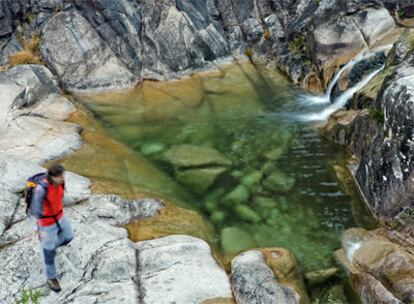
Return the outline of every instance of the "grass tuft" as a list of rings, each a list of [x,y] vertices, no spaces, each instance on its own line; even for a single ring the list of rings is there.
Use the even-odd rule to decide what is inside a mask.
[[[31,51],[24,50],[22,51],[16,52],[9,56],[9,62],[11,67],[13,67],[17,65],[28,64],[40,64],[42,63],[39,57]]]
[[[302,54],[306,53],[307,48],[306,47],[306,39],[305,35],[300,35],[290,42],[289,43],[288,48],[291,53]]]
[[[269,30],[270,29],[265,29],[263,35],[263,36],[265,40],[269,40],[271,36],[271,34]]]
[[[19,298],[15,300],[15,304],[40,304],[40,299],[41,295],[39,290],[34,291],[34,290],[31,289],[27,290],[23,289]]]
[[[253,50],[251,48],[247,48],[248,49],[245,49],[244,53],[250,60],[253,56]]]
[[[9,64],[11,68],[17,65],[28,64],[43,64],[38,54],[39,47],[40,43],[40,36],[35,34],[30,40],[26,40],[20,39],[20,43],[24,50],[13,53],[9,57]]]

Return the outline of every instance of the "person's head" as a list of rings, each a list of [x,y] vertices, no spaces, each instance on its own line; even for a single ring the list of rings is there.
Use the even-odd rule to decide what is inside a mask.
[[[64,180],[64,167],[58,164],[54,164],[50,166],[48,170],[48,176],[51,182],[55,184],[63,184]]]

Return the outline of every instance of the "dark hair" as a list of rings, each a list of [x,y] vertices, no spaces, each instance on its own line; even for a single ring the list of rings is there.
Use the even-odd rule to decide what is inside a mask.
[[[48,175],[53,177],[57,177],[63,175],[64,171],[64,167],[58,164],[54,164],[50,166],[48,170]]]

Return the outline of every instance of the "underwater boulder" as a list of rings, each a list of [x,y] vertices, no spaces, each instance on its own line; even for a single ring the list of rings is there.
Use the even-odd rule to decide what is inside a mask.
[[[226,213],[223,211],[215,211],[210,215],[210,219],[213,223],[218,224],[223,223],[226,218]]]
[[[221,230],[221,246],[224,252],[229,253],[236,253],[249,248],[253,248],[257,246],[256,242],[250,233],[238,227],[227,227]]]
[[[306,273],[305,275],[305,279],[308,285],[311,286],[321,285],[327,281],[332,279],[338,275],[339,269],[335,267],[331,267],[333,268],[323,269]]]
[[[232,161],[215,149],[201,146],[187,145],[178,145],[173,147],[164,153],[164,160],[170,164],[177,168],[187,168],[205,166],[225,166],[227,167],[232,165]]]
[[[149,156],[154,154],[159,153],[165,150],[165,145],[161,143],[155,142],[150,142],[142,145],[140,148],[141,153],[145,156]]]
[[[250,188],[254,186],[259,184],[263,177],[263,172],[259,171],[255,171],[247,175],[242,178],[242,184]]]
[[[242,220],[254,223],[256,223],[260,222],[261,218],[253,209],[248,206],[244,205],[237,205],[234,209],[236,216]]]
[[[235,188],[223,198],[222,203],[227,206],[231,206],[234,205],[247,203],[248,200],[250,195],[249,190],[244,185],[240,185]]]
[[[271,192],[284,193],[290,192],[293,188],[295,184],[295,179],[282,172],[278,171],[276,171],[272,173],[263,181],[263,185],[265,189]]]
[[[187,170],[178,170],[176,173],[176,177],[179,182],[190,188],[190,190],[196,194],[200,195],[204,194],[220,175],[227,171],[227,167],[214,167],[212,168],[189,169]]]

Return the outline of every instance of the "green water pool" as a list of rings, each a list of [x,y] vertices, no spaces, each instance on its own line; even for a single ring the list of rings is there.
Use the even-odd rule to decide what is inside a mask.
[[[90,110],[113,138],[125,144],[144,156],[155,167],[166,174],[182,191],[177,192],[176,197],[201,214],[214,227],[216,243],[222,252],[230,255],[253,247],[285,247],[291,249],[306,272],[333,266],[332,252],[340,246],[340,234],[349,227],[370,225],[369,217],[350,187],[346,187],[337,180],[334,166],[344,166],[346,156],[343,149],[327,142],[318,135],[314,126],[295,119],[296,115],[311,110],[309,105],[302,104],[300,96],[304,93],[288,82],[279,72],[244,64],[223,67],[219,72],[196,75],[184,80],[163,83],[144,81],[133,91],[78,98]]]

